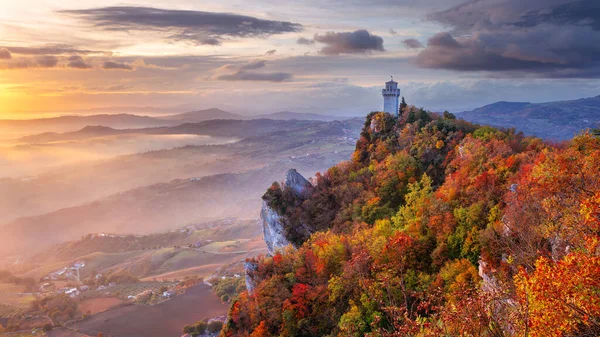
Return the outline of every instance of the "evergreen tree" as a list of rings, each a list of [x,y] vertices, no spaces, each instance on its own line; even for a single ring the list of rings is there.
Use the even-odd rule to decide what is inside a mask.
[[[403,112],[408,105],[407,104],[403,95],[401,102],[399,110],[399,113],[401,116]]]

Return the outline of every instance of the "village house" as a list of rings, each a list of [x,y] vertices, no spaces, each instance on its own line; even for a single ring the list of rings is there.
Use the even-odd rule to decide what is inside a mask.
[[[80,293],[78,289],[76,288],[72,288],[66,291],[65,290],[65,294],[72,298],[79,296]]]
[[[167,291],[163,292],[163,297],[166,298],[170,298],[175,296],[177,292],[170,290]]]

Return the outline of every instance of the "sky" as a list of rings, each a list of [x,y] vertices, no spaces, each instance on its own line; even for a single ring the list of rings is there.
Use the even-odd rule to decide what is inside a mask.
[[[231,0],[209,1],[173,0],[131,0],[126,2],[110,0],[0,0],[0,118],[30,118],[60,114],[123,110],[127,107],[155,107],[166,113],[217,107],[231,112],[254,114],[281,111],[311,112],[345,116],[362,115],[382,108],[381,87],[392,75],[398,83],[407,102],[429,110],[458,112],[498,101],[521,101],[538,102],[573,99],[600,95],[600,0],[359,0]]]

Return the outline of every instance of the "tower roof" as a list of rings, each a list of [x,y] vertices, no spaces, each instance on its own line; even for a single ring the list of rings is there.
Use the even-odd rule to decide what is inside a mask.
[[[387,84],[396,83],[396,84],[398,83],[393,80],[393,76],[389,76],[391,77],[391,80],[385,83]]]

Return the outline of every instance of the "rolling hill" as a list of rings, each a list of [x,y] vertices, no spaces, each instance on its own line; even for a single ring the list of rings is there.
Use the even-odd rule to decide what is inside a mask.
[[[161,117],[162,120],[175,121],[182,123],[196,123],[209,120],[226,119],[243,119],[242,116],[214,108],[208,109],[188,112]]]
[[[269,114],[263,114],[250,117],[253,118],[259,118],[283,120],[290,120],[294,119],[299,120],[316,120],[325,121],[344,120],[352,118],[350,117],[326,115],[311,113],[302,113],[286,111],[282,111]]]
[[[21,137],[16,141],[19,143],[42,143],[58,141],[77,140],[121,134],[126,133],[128,131],[114,129],[110,127],[98,125],[94,126],[89,125],[77,131],[60,133],[54,132],[47,132],[40,134]]]
[[[56,137],[58,133],[72,133],[89,126],[102,126],[117,129],[137,129],[175,126],[188,123],[197,123],[214,120],[252,120],[261,119],[284,120],[301,120],[328,121],[349,119],[348,117],[330,116],[311,113],[298,113],[286,111],[269,114],[265,114],[250,116],[243,116],[218,109],[217,108],[206,109],[156,117],[128,113],[87,115],[68,115],[56,117],[20,120],[0,120],[0,140],[36,135],[34,139],[41,139],[45,136],[49,138]]]
[[[318,125],[320,121],[312,120],[286,120],[264,119],[243,120],[231,119],[212,119],[207,121],[183,123],[175,126],[144,128],[115,129],[110,127],[102,126],[88,126],[76,131],[60,133],[52,132],[47,132],[36,135],[25,136],[16,140],[17,143],[44,143],[60,141],[64,141],[83,140],[98,137],[117,135],[136,134],[165,135],[189,134],[225,137],[233,137],[240,138],[260,135],[276,131],[287,131],[304,127]]]
[[[567,140],[583,130],[600,127],[600,96],[595,97],[585,98],[576,100],[541,103],[515,102],[498,102],[469,111],[458,113],[457,116],[471,122],[499,127],[513,127],[522,132],[549,140]]]
[[[362,122],[358,120],[327,122],[254,120],[231,123],[264,123],[266,131],[275,124],[293,126],[297,129],[283,129],[264,134],[257,134],[236,143],[210,146],[192,146],[121,157],[78,171],[58,172],[44,181],[53,183],[21,183],[7,181],[5,187],[13,188],[19,197],[6,198],[7,204],[25,205],[18,200],[28,200],[31,207],[46,206],[47,213],[12,220],[1,228],[3,234],[0,246],[6,251],[14,251],[26,246],[30,252],[52,244],[72,240],[91,232],[148,233],[229,216],[248,218],[257,216],[264,186],[280,178],[287,169],[295,166],[309,176],[348,157],[354,147]],[[96,193],[97,199],[87,199],[90,191],[101,190],[104,196]],[[62,209],[58,209],[54,199],[62,200]],[[45,186],[42,196],[36,186]],[[32,211],[24,208],[21,215]],[[210,123],[224,123],[228,121],[211,121]],[[90,180],[90,174],[98,178]],[[24,194],[24,185],[29,192]],[[55,198],[58,192],[62,198]],[[110,190],[115,194],[107,195]],[[216,172],[232,172],[220,174]]]
[[[181,124],[176,121],[161,120],[153,117],[129,114],[99,114],[101,115],[79,116],[73,115],[48,118],[23,120],[0,120],[0,139],[8,139],[45,132],[65,132],[74,131],[92,125],[99,125],[114,128],[139,128],[173,125]]]

